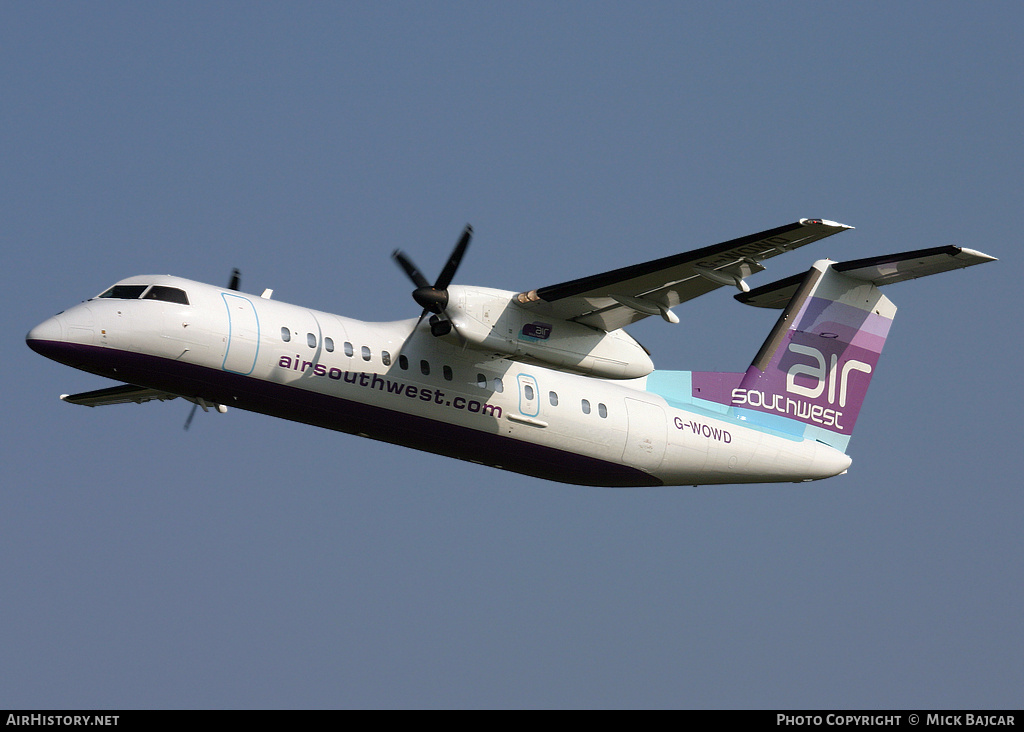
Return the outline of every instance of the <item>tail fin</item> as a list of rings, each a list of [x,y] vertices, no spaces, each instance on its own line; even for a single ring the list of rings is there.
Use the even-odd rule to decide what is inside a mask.
[[[736,388],[732,390],[731,402],[739,419],[792,432],[797,423],[802,423],[804,436],[845,451],[897,308],[879,291],[878,286],[994,260],[986,255],[953,246],[841,263],[820,260],[803,277],[791,278],[736,296],[741,302],[762,307],[785,307],[784,312]]]

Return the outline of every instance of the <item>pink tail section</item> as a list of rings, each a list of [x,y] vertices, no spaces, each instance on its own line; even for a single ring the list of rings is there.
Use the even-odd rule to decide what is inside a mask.
[[[783,314],[745,374],[693,372],[691,397],[729,406],[735,417],[756,426],[817,440],[845,451],[897,308],[877,289],[881,286],[994,261],[992,256],[961,247],[944,246],[840,263],[820,260],[803,276],[792,277],[736,296],[740,301],[757,307],[784,308]]]
[[[809,272],[740,383],[731,393],[731,406],[776,415],[822,428],[848,439],[854,427],[896,311],[895,307],[873,284],[838,273],[825,262],[819,262]]]
[[[693,396],[731,406],[737,418],[763,427],[818,440],[845,451],[897,308],[870,282],[835,272],[828,260],[816,263],[801,280],[789,284],[794,291],[783,313],[747,371],[742,374],[696,372],[692,376]]]

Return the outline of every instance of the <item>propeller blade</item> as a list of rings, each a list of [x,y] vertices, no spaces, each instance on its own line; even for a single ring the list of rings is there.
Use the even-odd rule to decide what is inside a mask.
[[[392,257],[406,273],[409,278],[413,281],[417,288],[429,288],[430,284],[410,259],[400,250],[397,249],[393,252]]]
[[[231,276],[229,281],[228,288],[234,291],[238,291],[240,286],[240,270],[237,268],[233,268]]]
[[[198,407],[198,403],[194,403],[192,409],[191,409],[184,426],[184,430],[188,431],[196,412]],[[231,289],[236,289],[235,287]]]
[[[433,287],[438,290],[446,290],[452,280],[471,239],[473,232],[472,226],[467,224],[460,238],[452,252],[442,271]]]
[[[432,332],[435,336],[448,335],[453,326],[446,311],[449,299],[447,290],[468,247],[473,231],[472,227],[467,224],[434,285],[430,284],[409,257],[397,249],[392,253],[392,257],[417,287],[411,295],[423,309],[416,327],[428,312],[432,313],[436,316],[446,315],[445,324],[432,327]]]

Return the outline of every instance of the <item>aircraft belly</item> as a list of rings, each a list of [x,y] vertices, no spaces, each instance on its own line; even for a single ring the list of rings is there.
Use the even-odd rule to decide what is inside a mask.
[[[527,440],[512,436],[505,426],[511,423],[502,416],[484,414],[484,400],[469,400],[446,390],[403,382],[402,393],[386,391],[387,375],[339,371],[336,378],[298,375],[289,382],[255,377],[151,355],[62,342],[46,355],[59,361],[73,362],[83,370],[174,394],[202,396],[207,401],[367,437],[565,483],[612,487],[661,486],[662,481],[646,472],[599,457],[594,446],[580,454],[554,443],[555,437]],[[429,390],[430,402],[420,397]],[[394,402],[385,406],[389,396]]]

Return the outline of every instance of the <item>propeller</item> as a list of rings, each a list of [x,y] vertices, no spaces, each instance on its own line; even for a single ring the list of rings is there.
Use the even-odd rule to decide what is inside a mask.
[[[435,283],[431,285],[409,257],[397,249],[392,253],[393,258],[417,287],[412,293],[413,298],[423,309],[420,320],[429,313],[433,314],[430,321],[432,335],[442,336],[451,332],[453,325],[446,311],[449,299],[447,290],[468,247],[473,231],[472,227],[467,224]]]

